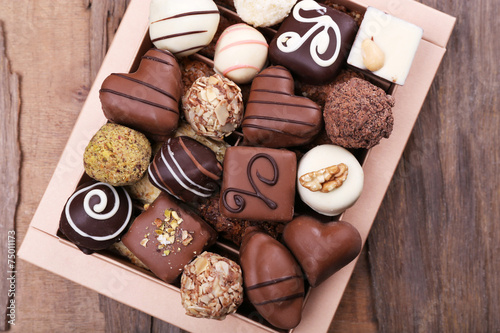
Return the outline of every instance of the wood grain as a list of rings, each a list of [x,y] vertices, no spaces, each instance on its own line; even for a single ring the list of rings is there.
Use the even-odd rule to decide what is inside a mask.
[[[498,58],[500,43],[497,37],[500,4],[497,0],[455,1],[421,0],[426,4],[459,18],[446,54],[379,213],[373,229],[330,328],[330,332],[434,332],[438,331],[479,332],[499,332],[500,273],[500,224],[499,131],[500,123]],[[22,238],[48,182],[127,4],[129,0],[30,0],[22,1],[0,0],[0,20],[4,21],[8,57],[13,71],[22,76],[21,95],[20,141],[23,157],[20,180],[20,195],[16,218],[19,243]],[[16,298],[19,304],[14,332],[181,332],[178,328],[101,296],[92,291],[23,262],[19,262]],[[2,79],[0,89],[5,89],[6,82]]]
[[[448,46],[448,50],[427,99],[379,213],[368,242],[376,312],[380,330],[384,332],[500,332],[500,260],[498,256],[500,235],[500,189],[500,149],[500,119],[498,55],[500,51],[500,42],[497,35],[500,6],[498,1],[455,2],[432,0],[425,0],[424,3],[458,17],[457,24]]]
[[[19,194],[19,172],[21,161],[21,154],[19,140],[19,122],[20,102],[19,79],[18,75],[11,72],[10,61],[7,56],[5,42],[5,35],[2,21],[0,21],[0,143],[0,183],[2,187],[0,194],[0,276],[1,280],[0,287],[0,303],[1,307],[0,332],[9,328],[8,319],[15,319],[15,312],[13,318],[6,316],[11,311],[6,309],[12,299],[14,307],[16,299],[8,295],[14,293],[16,288],[11,288],[11,283],[16,281],[7,279],[13,276],[9,271],[15,271],[15,267],[9,265],[16,262],[11,249],[15,249],[15,244],[9,236],[15,237],[15,216]]]

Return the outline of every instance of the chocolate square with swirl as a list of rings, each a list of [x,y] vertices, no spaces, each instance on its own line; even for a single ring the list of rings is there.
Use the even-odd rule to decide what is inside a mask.
[[[287,222],[293,219],[297,162],[295,153],[282,149],[261,148],[238,146],[228,148],[225,157],[223,175],[223,182],[220,200],[220,211],[225,217],[245,219],[256,221],[263,220],[281,222]]]
[[[354,19],[346,14],[312,0],[304,0],[298,2],[294,7],[291,14],[285,19],[271,43],[269,49],[269,55],[272,63],[282,65],[287,68],[303,82],[317,84],[327,83],[333,80],[343,65],[356,35],[357,25]]]
[[[258,145],[271,148],[280,148],[304,145],[312,141],[322,128],[323,120],[321,108],[315,103],[306,97],[294,95],[294,81],[289,71],[281,66],[272,66],[265,69],[254,78],[242,125],[242,129],[246,145]]]

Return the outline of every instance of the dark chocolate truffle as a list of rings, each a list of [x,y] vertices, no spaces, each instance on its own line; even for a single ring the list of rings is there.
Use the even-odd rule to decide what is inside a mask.
[[[282,149],[261,148],[238,146],[227,148],[224,164],[223,184],[221,192],[220,205],[221,212],[225,217],[253,220],[260,220],[282,222],[287,222],[293,219],[294,206],[296,171],[297,166],[295,153]]]
[[[298,2],[293,9],[291,14],[284,21],[270,44],[269,56],[272,63],[282,65],[287,68],[302,81],[317,84],[326,83],[333,80],[344,63],[356,34],[357,25],[353,18],[346,14],[312,0],[304,0]]]
[[[128,232],[124,235],[122,240],[124,245],[157,276],[162,280],[169,283],[176,281],[183,269],[193,258],[216,241],[216,232],[197,215],[186,206],[182,205],[166,193],[162,193],[147,209],[135,219]]]
[[[68,200],[61,215],[59,229],[69,240],[80,248],[85,254],[89,254],[95,251],[106,249],[119,240],[121,236],[125,231],[132,217],[132,202],[127,192],[121,187],[116,188],[108,184],[100,182],[92,182],[81,185]]]
[[[380,88],[363,79],[353,78],[346,82],[336,85],[326,103],[323,111],[326,131],[332,143],[347,148],[364,148],[368,149],[379,143],[382,138],[388,138],[392,132],[394,120],[392,112],[392,108],[395,102],[393,97],[387,94]]]
[[[100,90],[100,98],[105,116],[111,121],[133,128],[144,133],[152,140],[163,141],[173,134],[178,126],[179,116],[179,106],[182,90],[181,72],[175,57],[169,52],[156,49],[151,49],[143,56],[137,72],[130,74],[122,74],[114,73],[107,77]]]
[[[193,139],[183,136],[167,140],[156,155],[148,170],[149,179],[153,185],[185,202],[189,202],[197,199],[197,197],[209,197],[214,194],[219,187],[218,183],[222,174],[222,167],[218,161],[214,152],[207,147]]]
[[[281,66],[273,66],[264,70],[253,80],[242,126],[246,145],[256,145],[274,148],[279,148],[304,145],[313,140],[322,128],[322,112],[319,106],[308,98],[294,95],[294,82],[292,76],[288,70]]]
[[[316,287],[329,277],[348,264],[358,256],[361,250],[362,244],[362,239],[357,229],[347,222],[343,221],[323,223],[312,217],[308,216],[299,216],[285,226],[283,234],[283,239],[286,245],[292,252],[304,271],[311,286]]]
[[[284,245],[263,232],[253,230],[245,234],[240,250],[240,262],[243,272],[243,279],[248,298],[262,316],[271,324],[282,329],[290,329],[296,327],[301,319],[302,304],[304,299],[304,283],[301,270],[293,256]]]

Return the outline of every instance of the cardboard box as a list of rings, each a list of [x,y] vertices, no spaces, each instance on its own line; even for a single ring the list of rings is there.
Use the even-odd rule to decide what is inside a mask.
[[[127,72],[137,67],[140,56],[151,46],[147,36],[148,24],[149,0],[132,0],[89,94],[52,178],[34,216],[18,255],[25,260],[123,303],[189,331],[218,332],[276,332],[261,322],[252,313],[231,315],[222,321],[194,318],[186,316],[176,287],[163,282],[151,274],[132,265],[127,260],[104,254],[84,255],[72,244],[58,237],[57,232],[60,214],[67,199],[73,192],[84,171],[82,159],[84,149],[92,136],[106,121],[101,108],[98,92],[103,80],[112,72]],[[350,222],[359,230],[364,242],[368,234],[411,132],[444,53],[456,19],[412,0],[371,0],[357,1],[339,0],[338,4],[363,12],[367,6],[373,6],[424,28],[424,34],[405,85],[390,90],[396,99],[394,129],[391,137],[370,150],[364,159],[365,185],[362,195],[355,205],[342,214],[341,219]],[[326,332],[329,327],[355,265],[353,261],[318,287],[309,291],[304,302],[303,320],[292,332]],[[137,295],[148,295],[147,299]],[[165,299],[175,299],[167,303]]]

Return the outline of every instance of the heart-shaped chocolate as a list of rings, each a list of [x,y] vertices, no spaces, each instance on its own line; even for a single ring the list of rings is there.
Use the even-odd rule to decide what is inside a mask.
[[[151,48],[142,58],[138,69],[135,73],[127,74],[113,73],[105,79],[100,90],[100,98],[105,116],[111,121],[126,126],[136,129],[155,141],[163,141],[173,134],[178,127],[179,115],[179,103],[182,91],[181,72],[178,64],[175,58],[170,52]]]
[[[285,244],[292,252],[304,271],[311,286],[315,287],[353,260],[359,255],[362,245],[362,239],[357,229],[349,223],[344,221],[323,223],[312,217],[308,216],[299,216],[289,223],[284,227],[283,237]]]
[[[323,125],[321,108],[308,98],[294,95],[294,81],[289,71],[281,66],[272,66],[264,70],[254,78],[245,112],[242,128],[246,144],[277,148],[297,146],[309,143],[320,131]]]

